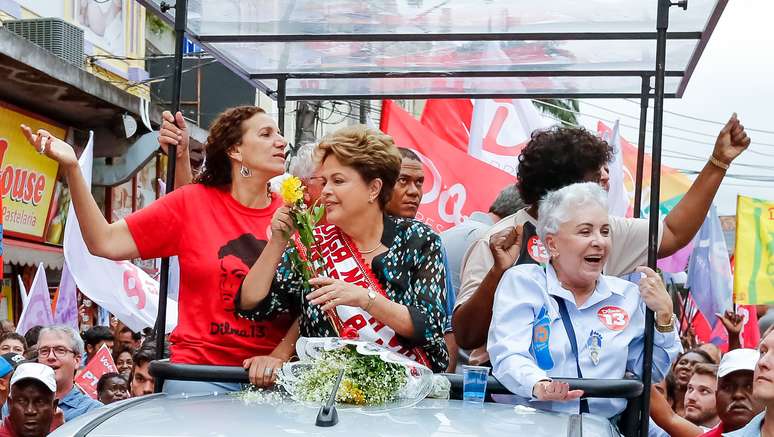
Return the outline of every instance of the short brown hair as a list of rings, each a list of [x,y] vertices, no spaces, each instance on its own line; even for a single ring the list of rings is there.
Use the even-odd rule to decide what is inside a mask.
[[[718,365],[713,364],[701,363],[697,363],[693,369],[693,375],[697,375],[695,374],[710,376],[713,378],[717,378]]]
[[[382,187],[378,197],[379,204],[383,210],[391,197],[393,188],[399,178],[402,157],[390,136],[361,124],[340,128],[322,139],[316,150],[316,159],[320,164],[330,155],[334,155],[341,164],[351,167],[368,183],[378,178],[382,181]]]
[[[242,126],[243,122],[258,114],[266,113],[262,108],[254,106],[239,106],[228,109],[219,115],[210,126],[209,133],[204,149],[205,159],[205,166],[201,173],[196,177],[195,182],[208,186],[223,186],[231,184],[232,180],[231,169],[231,161],[228,154],[234,146],[240,143],[244,131]]]

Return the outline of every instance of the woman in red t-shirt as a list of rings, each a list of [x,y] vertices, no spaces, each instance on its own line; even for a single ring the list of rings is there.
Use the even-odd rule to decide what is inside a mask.
[[[171,361],[178,363],[243,366],[262,378],[252,381],[269,385],[272,378],[261,376],[270,374],[293,354],[298,328],[291,314],[285,313],[259,323],[235,317],[234,298],[240,283],[268,242],[273,212],[283,203],[267,189],[269,179],[284,172],[284,141],[274,120],[259,107],[243,106],[227,110],[218,117],[211,127],[205,148],[205,167],[192,184],[185,185],[122,220],[108,224],[94,200],[82,174],[72,147],[43,129],[34,133],[22,124],[22,129],[29,142],[41,153],[57,161],[69,185],[73,203],[85,243],[92,254],[114,260],[178,256],[180,267],[179,311],[178,324],[171,337]],[[181,142],[181,149],[187,149],[183,136],[187,136],[184,121],[178,114],[178,130],[167,123],[162,133],[166,136],[177,134],[177,139],[163,138],[162,142]],[[188,173],[187,152],[183,150],[181,168]],[[167,381],[165,391],[177,391],[176,381]]]

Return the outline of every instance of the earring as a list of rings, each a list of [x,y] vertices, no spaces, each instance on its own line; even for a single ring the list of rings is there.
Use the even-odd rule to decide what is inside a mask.
[[[374,198],[369,198],[368,204],[369,202],[369,204],[373,204],[374,202]]]
[[[242,177],[248,177],[252,176],[252,171],[248,168],[243,165],[245,164],[242,164],[241,163],[239,172]]]

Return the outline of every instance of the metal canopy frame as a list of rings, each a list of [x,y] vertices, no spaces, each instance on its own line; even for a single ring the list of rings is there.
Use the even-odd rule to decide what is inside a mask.
[[[177,0],[174,7],[158,0],[137,0],[175,28],[176,39],[172,110],[179,108],[183,45],[185,36],[204,47],[209,53],[234,72],[277,101],[279,110],[278,125],[284,130],[285,103],[289,100],[338,100],[467,98],[639,98],[641,103],[635,195],[635,205],[641,205],[645,141],[649,100],[654,99],[650,211],[659,211],[663,105],[664,98],[678,98],[682,96],[728,0],[717,0],[703,30],[699,32],[668,32],[669,11],[672,6],[687,8],[687,0],[653,0],[657,8],[655,32],[548,32],[526,33],[522,32],[460,33],[326,33],[219,35],[198,35],[187,26],[187,0]],[[282,71],[252,74],[215,46],[220,43],[362,42],[479,41],[547,41],[621,40],[628,41],[643,40],[654,41],[656,45],[655,64],[653,70],[612,70],[608,69],[574,70],[569,69],[497,70],[472,70],[405,68],[393,72],[389,66],[382,69],[344,72],[302,71]],[[297,79],[443,78],[463,78],[578,77],[602,78],[609,77],[635,77],[640,79],[640,92],[510,92],[474,91],[454,94],[412,93],[309,94],[287,95],[287,81]],[[627,435],[647,436],[649,411],[654,328],[654,313],[647,309],[646,318],[644,362],[642,378],[644,388],[640,403],[640,426],[627,431]],[[667,70],[666,65],[667,43],[671,40],[697,40],[696,45],[684,70]],[[168,281],[168,259],[162,262],[158,315],[156,329],[159,360],[163,350],[164,338],[162,334],[165,324]],[[648,265],[652,268],[656,267],[659,214],[649,214]],[[170,145],[167,190],[174,189],[175,147]],[[665,93],[665,79],[669,77],[681,77],[675,92]],[[161,391],[163,379],[158,378],[155,390]],[[166,13],[171,9],[184,12],[173,15]],[[297,0],[288,0],[290,10]],[[635,208],[635,217],[639,217],[641,208]],[[273,81],[277,82],[275,88],[269,85]]]

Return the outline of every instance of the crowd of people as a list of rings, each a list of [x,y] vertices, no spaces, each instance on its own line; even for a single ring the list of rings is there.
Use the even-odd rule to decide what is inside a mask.
[[[608,165],[612,158],[611,145],[582,128],[556,127],[534,133],[518,159],[518,183],[504,188],[487,212],[480,211],[440,235],[415,218],[423,196],[424,173],[421,159],[410,150],[397,147],[391,137],[361,124],[343,128],[298,152],[289,168],[305,182],[305,202],[325,205],[325,216],[314,230],[327,275],[305,280],[292,261],[300,255],[290,210],[270,188],[270,180],[286,172],[286,142],[274,120],[258,107],[248,106],[226,110],[211,126],[205,149],[205,166],[194,172],[188,164],[188,132],[181,115],[165,113],[159,139],[162,148],[177,145],[176,190],[124,219],[110,224],[98,208],[80,170],[74,148],[45,131],[21,127],[34,149],[57,161],[67,181],[86,245],[93,254],[115,260],[178,256],[180,264],[179,321],[170,339],[172,363],[244,366],[253,385],[271,386],[279,366],[293,358],[298,336],[338,336],[345,327],[355,329],[361,339],[373,341],[420,362],[436,372],[454,371],[459,361],[486,366],[515,395],[513,401],[552,411],[590,412],[616,421],[627,402],[619,399],[589,399],[552,377],[621,378],[642,373],[646,308],[656,313],[652,376],[662,392],[654,391],[654,430],[662,429],[672,435],[698,435],[710,428],[734,431],[762,410],[744,386],[758,363],[758,351],[737,348],[721,357],[718,348],[683,350],[671,299],[659,275],[647,267],[648,221],[610,216],[607,211]],[[60,327],[45,327],[35,341],[11,336],[0,342],[0,351],[36,344],[39,361],[56,371],[56,397],[66,420],[98,404],[77,394],[71,376],[104,344],[111,348],[118,372],[102,376],[99,399],[105,403],[153,391],[153,380],[146,367],[154,357],[130,331],[95,327],[84,333],[85,346],[76,333]],[[718,136],[713,153],[687,193],[659,225],[658,257],[670,256],[691,241],[701,225],[730,163],[750,145],[749,137],[734,114]],[[164,392],[239,391],[239,384],[165,380]],[[738,326],[736,315],[724,315],[724,326]]]
[[[155,380],[149,374],[149,363],[157,357],[152,336],[145,339],[119,322],[114,327],[94,326],[81,333],[69,326],[35,326],[23,335],[17,334],[12,323],[4,323],[0,341],[0,400],[2,420],[0,427],[0,436],[22,436],[29,437],[44,436],[63,423],[102,406],[128,398],[153,393]],[[92,399],[76,383],[76,374],[92,360],[103,345],[110,351],[118,371],[104,373],[96,383],[97,399]]]

